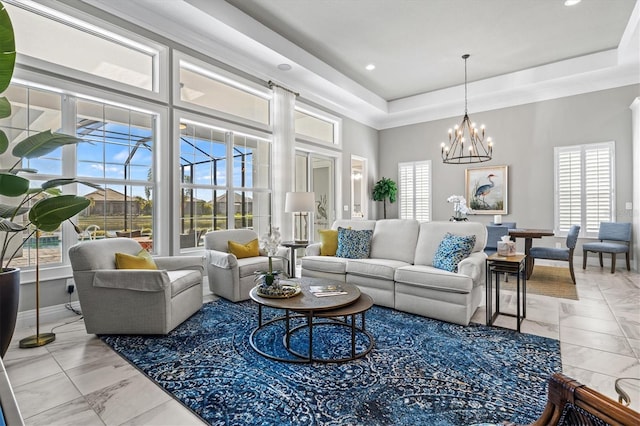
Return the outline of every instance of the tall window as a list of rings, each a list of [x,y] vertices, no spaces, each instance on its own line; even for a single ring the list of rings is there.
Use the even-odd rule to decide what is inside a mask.
[[[133,233],[152,238],[153,234],[153,195],[155,191],[153,167],[155,116],[149,113],[140,112],[92,101],[78,100],[76,119],[76,136],[86,141],[77,145],[76,174],[80,179],[91,182],[101,187],[100,189],[84,186],[79,189],[78,193],[92,200],[92,205],[78,218],[79,226],[83,229],[99,227],[98,236],[115,236],[119,233]]]
[[[401,219],[415,219],[421,221],[427,221],[431,220],[431,161],[423,161],[419,162],[407,162],[399,163],[398,169],[399,183],[399,213]]]
[[[207,230],[253,228],[260,234],[267,232],[269,220],[270,192],[270,142],[260,138],[189,122],[182,130],[180,138],[180,157],[179,172],[181,184],[181,206],[180,215],[181,249],[203,245],[200,238]]]
[[[582,234],[588,237],[596,237],[601,221],[615,221],[615,142],[599,143],[561,147],[556,147],[554,151],[555,161],[555,223],[556,233],[560,235],[566,235],[571,225],[580,225]]]
[[[341,120],[338,118],[318,109],[298,103],[295,108],[294,114],[296,138],[318,143],[336,145],[340,144]]]

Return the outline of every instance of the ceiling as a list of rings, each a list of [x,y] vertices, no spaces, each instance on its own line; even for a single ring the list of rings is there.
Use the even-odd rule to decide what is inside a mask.
[[[573,7],[564,6],[564,0],[351,0],[225,0],[237,8],[388,101],[458,85],[464,82],[464,64],[461,56],[466,53],[471,55],[468,64],[469,81],[484,79],[585,55],[617,48],[636,0],[586,0]],[[364,66],[375,63],[376,69],[368,72]]]
[[[464,62],[460,57],[468,52],[469,112],[480,111],[640,83],[640,7],[635,0],[585,0],[573,7],[563,6],[564,0],[208,0],[175,0],[159,2],[155,0],[82,0],[87,4],[149,29],[205,53],[234,68],[265,81],[272,80],[299,93],[301,98],[325,107],[379,129],[461,115],[464,104]],[[277,66],[285,63],[291,65],[291,70],[281,71]],[[371,71],[364,69],[370,62],[377,67]]]

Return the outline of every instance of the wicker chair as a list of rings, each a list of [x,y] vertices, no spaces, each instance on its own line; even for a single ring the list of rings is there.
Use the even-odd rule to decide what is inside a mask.
[[[640,425],[640,414],[633,410],[566,376],[561,373],[555,373],[549,380],[547,404],[542,414],[531,426],[573,426],[578,425],[582,426],[629,425]]]

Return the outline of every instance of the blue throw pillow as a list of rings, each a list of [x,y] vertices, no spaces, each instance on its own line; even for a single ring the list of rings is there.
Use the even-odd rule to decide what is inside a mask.
[[[462,236],[446,233],[442,241],[441,241],[435,254],[432,263],[435,268],[446,270],[452,272],[457,272],[458,263],[470,255],[476,241],[476,235]]]
[[[363,259],[369,257],[371,239],[373,234],[373,230],[355,230],[339,227],[338,230],[338,244],[336,253],[336,257],[356,259]]]

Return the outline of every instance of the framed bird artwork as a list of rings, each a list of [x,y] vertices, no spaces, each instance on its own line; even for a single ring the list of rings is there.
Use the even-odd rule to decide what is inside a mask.
[[[508,184],[508,166],[505,165],[501,166],[491,166],[476,168],[469,168],[465,170],[466,197],[473,214],[507,214]]]

